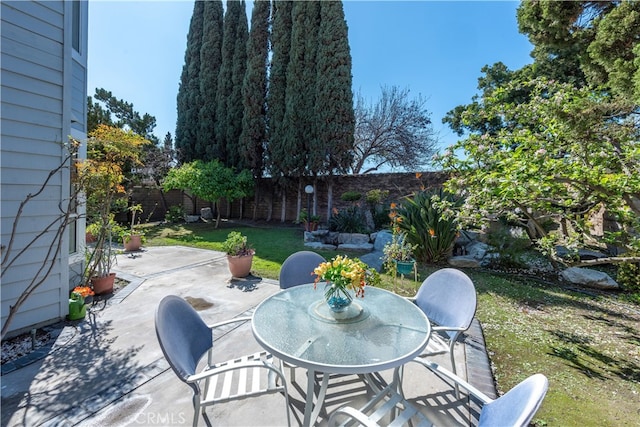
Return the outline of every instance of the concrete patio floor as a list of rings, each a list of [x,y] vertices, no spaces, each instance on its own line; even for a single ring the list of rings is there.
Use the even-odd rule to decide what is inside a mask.
[[[220,252],[184,247],[152,247],[131,255],[118,255],[117,274],[131,283],[107,301],[98,301],[90,309],[85,320],[67,324],[53,347],[43,358],[1,376],[1,426],[157,426],[190,425],[193,417],[191,390],[176,377],[164,359],[155,335],[154,318],[157,305],[165,295],[173,294],[188,299],[208,324],[248,314],[265,298],[279,290],[278,282],[266,279],[230,280],[225,255]],[[457,400],[452,388],[417,364],[408,364],[405,373],[404,390],[407,397],[429,412],[446,416],[445,424],[475,425],[478,412],[465,401]],[[225,426],[286,426],[284,399],[281,395],[268,395],[218,405],[206,410],[213,424]],[[457,344],[455,356],[459,374],[490,396],[496,395],[479,325],[475,320],[463,343]],[[324,412],[318,422],[321,427],[327,424],[327,414],[346,403],[358,407],[370,397],[367,387],[357,376],[345,376],[331,380]],[[246,323],[215,341],[216,356],[220,361],[261,350],[252,335],[250,324]],[[297,369],[296,384],[290,384],[292,424],[299,425],[302,421],[306,389],[305,371]],[[448,367],[447,356],[432,359]],[[199,425],[206,425],[201,417]]]

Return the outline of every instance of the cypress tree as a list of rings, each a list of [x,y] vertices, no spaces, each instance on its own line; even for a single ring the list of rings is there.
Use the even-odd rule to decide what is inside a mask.
[[[216,94],[219,74],[222,61],[221,53],[223,34],[223,6],[221,0],[210,0],[205,2],[204,11],[203,38],[200,53],[200,91],[202,99],[202,106],[199,112],[199,123],[198,142],[196,146],[197,159],[213,160],[213,152],[212,148],[215,144],[216,100]]]
[[[238,17],[237,12],[238,8],[234,6],[240,3],[236,1],[228,1],[224,17],[223,30],[223,40],[221,52],[222,60],[217,84],[216,101],[215,141],[212,147],[212,158],[220,160],[225,165],[227,165],[227,143],[226,139],[227,131],[227,113],[228,101],[232,91],[232,83],[231,79],[233,66],[234,40]]]
[[[337,1],[321,2],[320,9],[320,22],[318,43],[315,109],[317,115],[315,140],[310,141],[309,151],[310,155],[309,163],[312,171],[329,173],[346,171],[351,163],[351,153],[353,149],[355,124],[352,89],[351,60],[347,29],[342,2]]]
[[[262,177],[264,168],[263,158],[264,154],[264,145],[266,141],[266,113],[267,75],[269,40],[270,8],[270,0],[255,0],[253,8],[251,22],[251,29],[247,46],[247,68],[242,88],[242,98],[244,111],[240,141],[242,158],[247,160],[247,166],[252,170],[254,177]]]
[[[315,1],[294,2],[292,10],[292,24],[290,58],[287,70],[287,85],[285,97],[284,134],[284,143],[288,156],[286,160],[284,173],[289,176],[296,177],[304,176],[308,171],[308,141],[315,139],[315,83],[316,73],[311,71],[315,68],[315,58],[319,18],[319,3]]]
[[[240,143],[240,138],[242,131],[242,124],[244,111],[242,95],[242,88],[247,66],[247,54],[248,26],[245,0],[232,3],[238,3],[238,16],[234,42],[234,48],[232,61],[231,88],[231,94],[227,105],[226,130],[227,152],[227,166],[234,167],[239,170],[245,168],[247,162],[244,157]]]
[[[200,86],[199,82],[200,62],[200,52],[202,41],[204,2],[196,0],[187,37],[187,45],[185,55],[185,63],[182,70],[180,85],[177,98],[176,146],[180,161],[187,162],[196,159],[195,146],[197,139],[200,104]]]
[[[226,166],[230,166],[229,159],[229,149],[233,144],[228,140],[228,136],[233,133],[229,130],[230,125],[229,120],[232,116],[228,110],[233,107],[233,102],[231,98],[233,94],[234,58],[236,51],[236,41],[241,13],[245,14],[244,20],[246,24],[246,13],[244,5],[244,1],[227,1],[223,27],[222,60],[218,81],[216,97],[216,136],[215,143],[212,147],[213,158],[218,159]]]
[[[267,155],[268,169],[273,177],[282,176],[284,168],[283,162],[288,154],[284,141],[284,129],[283,125],[285,112],[285,99],[287,80],[287,68],[289,63],[291,42],[292,13],[293,1],[274,1],[273,5],[272,54],[269,77],[267,101],[268,107],[267,115],[268,119],[268,136]]]

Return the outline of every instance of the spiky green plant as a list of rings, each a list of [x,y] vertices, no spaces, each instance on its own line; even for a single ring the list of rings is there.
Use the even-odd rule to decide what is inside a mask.
[[[400,220],[398,224],[401,230],[405,232],[407,241],[415,246],[414,254],[419,261],[435,263],[445,261],[451,254],[458,229],[455,209],[460,206],[460,201],[454,196],[439,189],[432,189],[419,192],[411,197],[407,197],[397,209]]]

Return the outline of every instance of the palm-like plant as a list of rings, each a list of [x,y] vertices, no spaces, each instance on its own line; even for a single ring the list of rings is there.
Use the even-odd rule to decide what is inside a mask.
[[[400,230],[405,233],[407,241],[415,247],[414,254],[419,261],[436,263],[446,260],[451,254],[458,230],[456,210],[461,204],[460,200],[441,189],[432,189],[416,193],[413,197],[407,197],[402,205],[397,208],[397,214],[400,219],[397,223]]]

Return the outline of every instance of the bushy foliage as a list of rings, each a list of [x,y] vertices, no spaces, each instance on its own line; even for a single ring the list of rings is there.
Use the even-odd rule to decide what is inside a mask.
[[[500,228],[499,230],[495,230],[487,235],[489,245],[493,248],[491,251],[499,256],[491,258],[490,265],[493,268],[525,268],[527,265],[524,256],[526,250],[531,247],[531,243],[528,237],[517,237],[512,235],[507,228]]]
[[[372,189],[366,193],[365,198],[372,216],[375,230],[379,230],[388,227],[389,223],[389,214],[390,210],[387,203],[385,203],[389,195],[389,190]]]
[[[168,222],[173,223],[177,223],[183,221],[185,212],[183,206],[174,205],[169,207],[169,208],[165,214],[165,220]]]
[[[417,192],[413,197],[407,197],[403,203],[396,209],[399,216],[398,226],[406,235],[407,241],[415,246],[414,254],[419,261],[436,263],[444,261],[451,255],[453,246],[457,233],[457,220],[454,210],[461,204],[454,196],[440,189]]]
[[[617,282],[627,291],[636,293],[640,293],[640,263],[622,263],[618,266],[617,275]]]
[[[330,218],[328,223],[330,231],[336,231],[342,233],[366,233],[370,230],[367,230],[366,222],[363,211],[357,206],[353,206],[334,212],[334,215]]]
[[[340,197],[342,201],[349,202],[356,202],[362,199],[362,193],[355,191],[347,191],[343,193],[342,193],[341,197]]]

